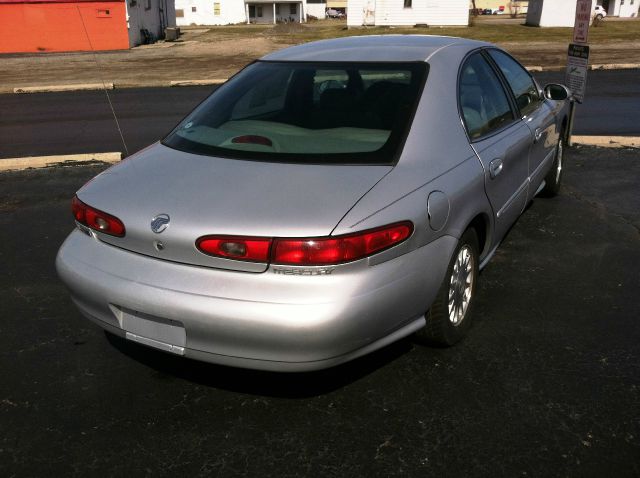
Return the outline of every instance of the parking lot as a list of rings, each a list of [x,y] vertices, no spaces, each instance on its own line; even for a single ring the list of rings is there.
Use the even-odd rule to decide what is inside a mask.
[[[73,226],[69,203],[74,191],[105,166],[91,165],[0,173],[1,354],[0,409],[0,476],[124,475],[231,476],[634,476],[640,475],[640,209],[640,152],[636,149],[579,148],[568,151],[564,189],[556,199],[536,199],[516,224],[482,275],[471,336],[451,349],[431,348],[407,339],[373,355],[324,372],[305,374],[261,373],[192,362],[109,337],[77,312],[53,268],[56,251]]]

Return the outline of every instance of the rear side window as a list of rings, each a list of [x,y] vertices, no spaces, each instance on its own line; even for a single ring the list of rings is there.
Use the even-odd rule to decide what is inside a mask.
[[[534,81],[527,71],[518,63],[512,58],[506,54],[497,50],[489,50],[489,54],[496,63],[507,81],[514,95],[518,107],[522,115],[525,116],[529,114],[539,106],[541,99],[538,90]]]
[[[344,163],[391,164],[409,128],[427,72],[426,63],[356,63],[256,62],[248,67],[212,95],[182,122],[163,142],[167,146],[187,152],[243,159],[300,163]]]
[[[469,137],[473,140],[497,130],[509,124],[514,118],[507,95],[496,73],[479,52],[469,57],[465,62],[462,68],[459,81],[459,102],[464,121]]]

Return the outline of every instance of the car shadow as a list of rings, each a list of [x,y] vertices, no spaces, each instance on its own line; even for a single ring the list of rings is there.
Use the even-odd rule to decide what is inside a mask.
[[[129,357],[155,370],[167,378],[174,377],[202,385],[230,391],[255,395],[283,398],[307,398],[326,394],[350,384],[372,373],[410,351],[414,345],[411,336],[400,340],[368,355],[325,370],[310,372],[282,373],[253,370],[217,365],[176,356],[143,346],[106,332],[104,333],[112,346]]]

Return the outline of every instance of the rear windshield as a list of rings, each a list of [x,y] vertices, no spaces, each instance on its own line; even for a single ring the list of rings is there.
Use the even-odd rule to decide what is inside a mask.
[[[250,65],[216,91],[177,126],[163,141],[166,146],[186,152],[231,158],[298,163],[340,163],[389,164],[394,161],[410,125],[426,75],[426,63],[333,63],[267,62],[260,61]]]

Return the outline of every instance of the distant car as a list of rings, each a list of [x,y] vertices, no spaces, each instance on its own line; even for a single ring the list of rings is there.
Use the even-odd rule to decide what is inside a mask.
[[[71,203],[76,226],[59,250],[56,267],[80,312],[109,332],[166,352],[220,364],[279,371],[313,370],[329,367],[364,355],[413,333],[436,343],[451,345],[463,338],[470,328],[480,269],[489,261],[507,232],[537,193],[553,195],[559,191],[563,169],[563,142],[568,118],[568,90],[560,84],[542,88],[514,58],[492,44],[450,37],[390,35],[353,37],[308,43],[270,54],[244,68],[187,116],[167,137],[98,175],[79,190]]]
[[[343,12],[333,9],[328,9],[327,8],[326,13],[327,18],[331,18],[338,19],[345,18],[346,16]]]
[[[596,19],[600,20],[604,19],[607,15],[606,11],[602,5],[596,5],[594,15]]]

